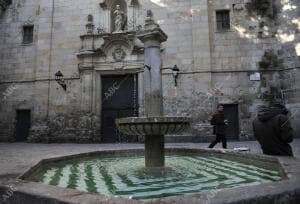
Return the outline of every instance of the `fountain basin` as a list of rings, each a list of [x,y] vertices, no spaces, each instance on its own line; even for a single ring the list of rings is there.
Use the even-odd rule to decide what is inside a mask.
[[[81,192],[97,193],[100,197],[106,195],[106,201],[114,201],[121,198],[117,203],[143,203],[141,201],[150,201],[147,203],[190,203],[189,200],[194,198],[195,194],[209,192],[209,194],[217,194],[217,191],[222,191],[244,187],[255,189],[261,185],[270,185],[272,189],[276,183],[287,178],[277,159],[269,157],[254,155],[237,153],[230,151],[225,152],[216,150],[186,149],[166,149],[167,161],[167,168],[162,171],[154,171],[144,168],[143,161],[143,150],[113,150],[94,152],[49,159],[44,160],[27,172],[20,178],[28,181],[32,181],[38,185],[45,187],[42,183],[58,187],[61,192],[65,188],[69,188],[77,190],[72,192],[72,195],[85,194]],[[171,202],[165,197],[170,197]],[[254,198],[257,193],[253,193]]]
[[[154,136],[170,134],[177,134],[181,133],[189,128],[190,119],[186,117],[127,117],[129,118],[124,118],[116,119],[116,123],[119,130],[121,132],[128,135],[149,135]]]
[[[140,135],[145,136],[145,166],[149,168],[160,168],[165,166],[164,136],[166,134],[178,134],[188,129],[189,125],[189,118],[183,117],[166,117],[160,116],[162,117],[132,117],[116,119],[116,124],[119,131],[125,134],[130,135]]]

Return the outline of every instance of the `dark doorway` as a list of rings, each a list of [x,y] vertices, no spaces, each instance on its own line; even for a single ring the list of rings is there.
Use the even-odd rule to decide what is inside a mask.
[[[137,137],[127,136],[120,133],[117,129],[115,123],[115,119],[117,118],[134,116],[138,116],[138,88],[137,75],[130,74],[132,75],[103,76],[102,79],[102,124],[101,126],[102,142],[106,143],[127,142],[137,142]]]
[[[228,122],[228,126],[226,132],[226,136],[228,140],[238,140],[239,138],[239,127],[238,110],[238,105],[236,104],[223,104],[225,117],[227,118]]]
[[[17,110],[16,115],[16,131],[15,140],[18,142],[22,142],[27,141],[28,135],[29,137],[29,132],[31,124],[31,111],[29,110]]]

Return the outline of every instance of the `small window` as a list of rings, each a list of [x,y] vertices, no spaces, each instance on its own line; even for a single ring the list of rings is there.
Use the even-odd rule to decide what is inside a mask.
[[[218,31],[226,31],[230,29],[230,18],[229,11],[227,10],[222,10],[220,11],[216,11],[217,30]]]
[[[33,30],[34,26],[32,25],[28,26],[23,26],[23,43],[25,44],[29,44],[33,42]]]

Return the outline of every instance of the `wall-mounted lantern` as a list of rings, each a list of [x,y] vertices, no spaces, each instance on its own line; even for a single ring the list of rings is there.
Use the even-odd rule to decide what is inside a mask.
[[[175,85],[176,88],[177,86],[177,81],[180,69],[179,71],[179,69],[176,64],[175,66],[174,64],[174,67],[172,69],[172,74],[174,79]]]
[[[180,69],[179,71],[179,69],[176,64],[175,66],[174,64],[174,67],[170,67],[166,68],[163,69],[168,69],[172,70],[172,75],[175,83],[175,87],[177,87],[177,81]],[[147,65],[144,65],[144,68],[148,68],[146,69],[151,70],[151,66]]]
[[[55,74],[55,79],[58,84],[62,86],[62,87],[66,92],[67,87],[64,81],[63,75],[61,71],[57,71]]]

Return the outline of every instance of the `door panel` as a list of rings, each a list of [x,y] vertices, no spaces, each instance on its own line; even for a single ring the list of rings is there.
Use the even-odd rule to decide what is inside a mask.
[[[27,139],[29,135],[30,126],[31,120],[31,115],[30,110],[17,110],[16,117],[16,131],[15,140],[18,142],[22,142],[27,141]]]
[[[127,142],[132,142],[136,141],[137,137],[126,136],[120,133],[117,129],[115,123],[115,119],[123,117],[137,116],[137,112],[138,108],[137,102],[138,98],[137,93],[137,75],[123,75],[121,76],[106,76],[102,77],[102,124],[101,128],[102,136],[102,142],[106,143]]]
[[[228,121],[228,126],[226,130],[226,136],[228,140],[238,140],[239,138],[239,127],[238,110],[238,105],[236,104],[225,104],[223,105],[224,109],[224,112],[225,116]]]
[[[115,110],[122,109],[129,109],[133,108],[134,103],[133,99],[134,81],[134,75],[127,75],[123,76],[118,76],[102,77],[102,95],[103,103],[102,105],[103,109],[111,109]]]

